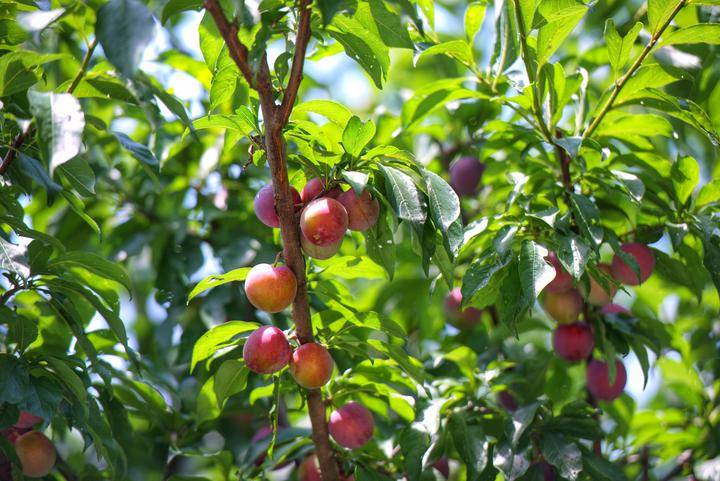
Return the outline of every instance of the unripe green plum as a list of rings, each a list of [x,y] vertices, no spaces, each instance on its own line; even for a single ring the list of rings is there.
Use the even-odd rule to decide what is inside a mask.
[[[463,299],[460,287],[454,287],[448,294],[445,299],[444,306],[445,313],[450,323],[460,329],[469,329],[480,323],[482,316],[482,311],[473,307],[468,307],[463,310],[459,310]]]
[[[324,247],[336,244],[341,241],[348,227],[348,216],[344,206],[334,199],[324,197],[312,201],[303,209],[300,220],[300,226],[302,233],[308,241],[316,245]]]
[[[593,276],[590,276],[590,290],[586,299],[589,304],[597,306],[603,306],[612,302],[612,300],[617,291],[617,287],[611,282],[613,280],[605,279],[609,289],[605,289]],[[608,264],[601,264],[597,267],[604,272],[608,277],[612,277],[611,268]]]
[[[562,324],[558,325],[553,334],[553,347],[558,356],[570,362],[577,362],[587,358],[592,352],[594,345],[594,338],[592,329],[589,324],[582,322],[577,322],[570,324]]]
[[[651,249],[644,245],[639,243],[626,243],[621,246],[621,250],[634,258],[639,268],[639,276],[630,265],[623,261],[621,257],[617,255],[614,256],[611,266],[612,275],[618,281],[627,285],[640,285],[648,279],[654,270],[655,263],[655,259]]]
[[[449,169],[450,177],[450,183],[452,187],[459,196],[471,196],[476,194],[483,174],[485,170],[486,166],[475,157],[471,156],[465,156],[458,159],[450,165]]]
[[[356,402],[350,402],[331,413],[328,426],[330,435],[339,445],[349,449],[356,449],[362,447],[371,439],[374,428],[374,420],[371,413],[363,406]]]
[[[281,265],[275,267],[269,264],[262,263],[253,267],[248,274],[245,281],[245,292],[248,299],[252,305],[261,310],[271,313],[276,313],[281,311],[288,307],[294,300],[297,290],[297,281],[295,275],[287,266]]]
[[[56,461],[56,451],[54,445],[44,434],[37,431],[31,431],[17,438],[15,445],[15,450],[21,464],[23,475],[31,477],[42,477],[48,475]]]
[[[573,288],[573,277],[565,270],[554,252],[550,252],[546,258],[546,260],[555,268],[555,276],[551,282],[544,288],[544,292],[564,292]]]
[[[318,246],[309,241],[301,231],[300,235],[301,245],[304,253],[310,257],[320,260],[325,260],[330,258],[338,252],[344,239],[340,239],[337,244],[334,244],[326,246]]]
[[[550,317],[560,323],[572,323],[577,321],[583,309],[584,303],[581,295],[575,288],[564,292],[547,292],[543,295],[542,302],[543,308]]]
[[[254,211],[259,220],[268,227],[276,228],[280,227],[280,222],[275,205],[274,192],[272,185],[268,184],[261,188],[256,195],[254,199]],[[293,201],[296,206],[302,203],[300,195],[295,188],[291,187],[291,192],[293,199]]]
[[[270,374],[279,371],[289,363],[292,353],[290,345],[283,331],[274,326],[261,326],[248,337],[243,348],[243,357],[245,362],[249,369],[258,374]]]
[[[611,384],[609,378],[609,371],[607,363],[597,360],[593,360],[588,363],[586,374],[586,387],[595,398],[606,401],[611,401],[619,397],[623,392],[627,379],[627,374],[624,365],[620,360],[616,360],[616,375],[613,383]]]
[[[327,349],[322,345],[315,343],[306,343],[297,348],[292,355],[290,360],[289,371],[297,383],[301,386],[307,389],[317,389],[323,386],[330,380],[334,365],[333,359]]]
[[[14,425],[15,428],[24,429],[31,428],[44,420],[40,417],[26,411],[21,411],[18,420]]]
[[[351,231],[365,231],[373,227],[377,221],[379,214],[379,202],[371,196],[368,190],[363,190],[359,197],[356,193],[353,188],[340,194],[337,199],[346,209],[348,216],[348,226]]]

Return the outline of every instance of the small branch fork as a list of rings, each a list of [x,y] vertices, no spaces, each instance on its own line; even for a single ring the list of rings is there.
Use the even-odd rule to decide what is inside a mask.
[[[239,41],[237,27],[226,19],[218,0],[204,0],[204,6],[211,15],[228,47],[229,53],[249,85],[258,91],[265,130],[265,147],[271,174],[283,245],[283,256],[286,264],[295,273],[298,284],[297,294],[293,303],[292,314],[298,340],[302,344],[314,341],[309,305],[304,258],[300,246],[299,223],[290,189],[283,131],[289,120],[303,76],[304,61],[311,34],[311,0],[298,0],[298,22],[293,61],[288,82],[279,105],[275,99],[275,94],[267,58],[264,54],[255,73],[248,60],[248,48]],[[329,439],[325,404],[320,390],[307,390],[308,410],[312,425],[312,433],[323,481],[339,481],[338,465]]]

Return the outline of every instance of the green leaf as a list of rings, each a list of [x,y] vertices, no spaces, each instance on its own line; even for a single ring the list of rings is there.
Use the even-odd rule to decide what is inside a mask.
[[[379,167],[385,178],[387,195],[396,215],[399,219],[407,221],[416,226],[422,225],[426,219],[426,206],[412,178],[398,169],[380,164]]]
[[[573,443],[568,441],[563,435],[556,433],[544,433],[540,443],[543,456],[546,461],[557,468],[562,478],[571,481],[575,481],[582,470],[582,454],[579,448]]]
[[[487,95],[481,93],[464,87],[465,79],[443,79],[431,83],[416,90],[414,96],[403,105],[402,114],[402,120],[404,127],[409,128],[418,123],[432,113],[448,104],[449,102],[462,99],[487,99]]]
[[[232,270],[224,274],[218,275],[212,275],[205,278],[198,283],[193,289],[188,296],[188,303],[194,298],[203,292],[210,289],[227,283],[239,281],[244,281],[251,268],[249,267],[245,267]]]
[[[376,129],[375,124],[370,120],[364,123],[356,116],[352,116],[348,122],[343,133],[342,142],[344,148],[346,152],[356,158],[360,157],[363,150],[372,140],[375,135]]]
[[[165,24],[170,17],[178,13],[190,10],[200,10],[203,4],[201,0],[169,0],[163,8],[161,16],[161,23]]]
[[[540,13],[548,22],[538,30],[537,45],[537,61],[539,67],[546,63],[574,29],[587,12],[587,7],[582,3],[575,0],[554,0],[543,2],[539,9]]]
[[[720,199],[720,179],[713,179],[702,187],[699,192],[696,199],[696,206],[704,206],[708,204],[717,203]]]
[[[603,229],[599,226],[600,220],[600,214],[598,209],[594,202],[589,198],[579,194],[571,193],[571,208],[581,232],[586,238],[591,240],[597,245],[601,244],[603,237]]]
[[[53,92],[41,92],[30,90],[28,94],[31,112],[37,120],[42,150],[45,157],[49,164],[51,177],[57,167],[70,160],[78,154],[82,146],[82,136],[85,125],[84,115],[79,101],[70,94],[57,94]]]
[[[514,481],[523,475],[530,468],[530,462],[527,451],[518,452],[514,451],[508,443],[503,443],[496,446],[493,453],[493,465],[497,468],[504,474],[504,479],[508,481]]]
[[[533,241],[527,240],[523,242],[520,254],[519,264],[520,280],[522,288],[528,302],[533,303],[545,286],[551,282],[555,276],[555,271],[554,267],[545,261],[545,257],[549,254],[548,250]]]
[[[678,159],[673,165],[671,171],[671,177],[672,181],[678,201],[683,204],[688,200],[700,180],[700,168],[698,162],[692,157],[686,156]]]
[[[472,44],[483,23],[485,17],[487,6],[487,1],[476,1],[469,4],[465,12],[464,20],[466,40],[471,44]]]
[[[648,0],[648,9],[647,14],[649,23],[648,28],[651,34],[657,33],[664,24],[671,18],[673,11],[678,4],[680,0]]]
[[[604,459],[588,451],[583,451],[583,461],[584,471],[593,481],[628,481],[621,467]]]
[[[702,237],[704,253],[703,264],[710,274],[718,292],[720,293],[720,235],[718,235],[718,226],[713,226],[711,222],[707,222],[702,227],[703,236]]]
[[[678,29],[664,36],[658,45],[659,47],[678,44],[695,44],[700,43],[712,45],[716,45],[720,44],[720,24],[697,24]]]
[[[445,233],[460,216],[460,202],[458,196],[449,184],[442,178],[433,172],[423,168],[423,175],[427,192],[431,217],[437,226]]]
[[[524,406],[512,413],[511,428],[512,436],[510,440],[513,448],[517,448],[523,435],[534,421],[539,404],[535,402]]]
[[[97,12],[96,35],[109,61],[126,77],[133,77],[141,63],[143,54],[146,48],[153,40],[155,36],[155,24],[152,14],[145,4],[139,0],[111,0],[99,8]]]
[[[17,166],[19,172],[30,177],[41,186],[46,189],[50,197],[54,196],[62,190],[62,186],[53,181],[44,167],[41,162],[18,151],[17,158]],[[60,168],[61,168],[68,164],[61,164]]]
[[[125,134],[120,132],[112,132],[122,147],[129,151],[137,160],[150,167],[155,171],[159,171],[159,161],[148,147],[133,140]]]
[[[633,46],[643,26],[642,22],[637,22],[623,38],[617,31],[613,19],[607,19],[605,26],[604,36],[608,52],[609,60],[616,78],[620,75],[631,55]]]
[[[448,423],[448,429],[461,459],[466,464],[466,477],[467,481],[477,481],[488,462],[488,444],[482,431],[478,426],[468,426],[467,420],[464,414],[460,413],[455,413],[451,417]]]
[[[191,373],[198,363],[207,359],[221,349],[238,343],[238,336],[247,332],[256,330],[259,325],[255,323],[240,321],[230,321],[212,328],[202,335],[194,345],[191,362]]]
[[[95,194],[95,183],[96,179],[94,171],[84,159],[80,157],[76,157],[60,166],[57,171],[64,176],[75,190],[81,195],[87,197]]]
[[[407,26],[401,21],[401,17],[396,13],[388,9],[385,3],[381,0],[370,0],[367,2],[359,2],[354,17],[366,28],[379,38],[387,47],[413,49],[413,43],[408,33]]]
[[[328,33],[344,47],[346,54],[357,62],[370,76],[377,88],[381,89],[385,83],[390,64],[389,50],[379,37],[368,30],[357,20],[344,15],[336,15],[328,29]]]
[[[369,180],[369,175],[363,172],[351,171],[344,170],[341,174],[344,180],[350,185],[357,195],[360,195],[365,189]]]
[[[556,253],[559,260],[568,273],[576,280],[580,280],[585,271],[585,267],[588,261],[590,249],[588,245],[578,236],[557,236],[558,247]]]
[[[243,362],[236,360],[227,360],[221,364],[214,376],[215,380],[213,386],[218,406],[222,407],[227,399],[233,395],[243,391],[246,387],[249,374],[249,370]]]
[[[0,403],[18,404],[26,398],[29,387],[29,374],[26,365],[12,355],[4,353],[0,355],[0,370],[4,373],[0,378]]]
[[[193,127],[198,130],[217,128],[234,130],[240,133],[244,136],[250,136],[255,129],[255,125],[244,115],[235,114],[229,115],[221,114],[223,115],[215,114],[199,118],[193,121]]]
[[[418,63],[425,58],[437,55],[445,55],[458,61],[469,69],[475,69],[475,63],[471,46],[466,40],[452,40],[431,46],[420,53],[415,62]]]
[[[295,119],[300,114],[310,112],[321,115],[342,128],[346,126],[353,114],[347,107],[335,101],[322,99],[316,99],[303,102],[295,106],[290,119]]]
[[[481,308],[494,303],[502,283],[507,274],[507,268],[511,260],[511,256],[500,256],[493,252],[482,257],[471,264],[464,276],[461,289],[464,305],[474,305]]]
[[[66,362],[56,357],[48,356],[45,359],[50,367],[57,375],[58,379],[62,381],[66,386],[81,403],[87,398],[87,393],[86,388],[79,376],[76,373]]]
[[[48,263],[48,268],[69,267],[74,267],[81,268],[105,278],[116,282],[123,286],[130,294],[131,290],[130,279],[126,271],[118,264],[110,261],[96,254],[85,251],[71,251],[60,254]]]

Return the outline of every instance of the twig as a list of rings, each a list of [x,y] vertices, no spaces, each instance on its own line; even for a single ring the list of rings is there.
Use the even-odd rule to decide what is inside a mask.
[[[652,36],[649,42],[635,61],[628,70],[621,78],[617,80],[607,101],[598,114],[582,134],[583,140],[592,135],[607,114],[612,108],[621,91],[628,81],[640,67],[645,59],[650,53],[662,35],[674,18],[685,5],[688,0],[680,0],[671,13],[669,17],[659,29]]]
[[[35,132],[35,127],[31,124],[26,131],[18,134],[9,148],[4,159],[0,165],[0,175],[5,174],[15,158],[20,149],[27,139],[33,136]],[[79,70],[67,90],[67,93],[72,94],[77,87],[87,71],[91,57],[98,43],[97,39],[94,39],[89,45]]]
[[[300,0],[298,8],[299,12],[299,21],[295,44],[295,51],[289,80],[279,111],[279,122],[284,125],[288,122],[294,104],[296,100],[299,87],[303,77],[303,72],[307,48],[311,34],[311,9],[309,0]]]

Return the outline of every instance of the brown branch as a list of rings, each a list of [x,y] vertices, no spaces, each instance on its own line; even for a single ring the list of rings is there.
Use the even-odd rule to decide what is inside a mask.
[[[308,0],[300,0],[299,24],[291,76],[281,106],[277,107],[269,66],[265,54],[261,60],[254,83],[254,76],[247,61],[247,49],[238,39],[237,30],[225,17],[217,0],[204,0],[205,7],[211,14],[228,46],[229,53],[252,87],[258,91],[264,124],[265,146],[272,179],[276,209],[278,213],[285,263],[295,274],[298,286],[292,309],[292,315],[298,340],[302,344],[314,341],[309,305],[305,260],[301,250],[299,232],[299,218],[296,214],[288,175],[286,149],[283,133],[293,107],[301,79],[307,44],[310,37],[310,9]],[[320,466],[322,481],[339,481],[339,470],[329,438],[325,405],[320,390],[307,390],[308,411],[312,426],[312,436]]]
[[[288,122],[303,76],[303,71],[308,44],[311,37],[311,16],[312,10],[310,6],[310,0],[299,0],[299,18],[298,29],[295,42],[295,51],[289,79],[278,114],[280,123],[284,125]]]
[[[205,9],[210,12],[220,33],[228,47],[228,52],[240,70],[247,83],[252,87],[254,86],[253,78],[253,74],[248,61],[248,48],[239,40],[237,26],[231,23],[226,19],[221,6],[218,0],[205,0],[204,5]]]
[[[36,128],[31,124],[26,131],[18,134],[14,140],[0,166],[0,175],[5,174],[15,158],[20,149],[27,139],[33,137]],[[88,66],[93,53],[99,42],[95,38],[89,45],[78,72],[72,81],[66,92],[72,94],[77,87],[87,71]]]

